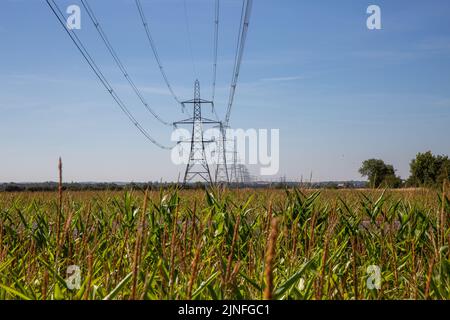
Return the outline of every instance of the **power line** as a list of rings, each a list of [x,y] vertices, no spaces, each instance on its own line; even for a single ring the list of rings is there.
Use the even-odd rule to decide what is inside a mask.
[[[190,28],[188,11],[187,6],[186,0],[184,0],[183,4],[184,8],[185,23],[187,32],[188,41],[190,53],[192,64],[194,75],[195,78],[197,75],[196,66],[193,53],[192,45],[192,41]]]
[[[183,107],[181,102],[177,96],[174,92],[168,80],[168,78],[165,72],[158,53],[157,49],[149,28],[140,0],[135,0],[136,5],[144,27],[147,37],[149,43],[153,52],[156,61],[159,67],[162,76],[165,82],[168,89],[175,100],[175,101]]]
[[[101,71],[101,70],[95,62],[81,41],[76,34],[72,29],[68,28],[65,22],[64,16],[62,12],[54,0],[45,0],[54,14],[69,36],[84,58],[96,75],[102,84],[113,98],[117,104],[129,119],[146,138],[152,143],[160,148],[169,150],[175,147],[168,147],[161,144],[152,137],[149,134],[140,124],[122,101]]]
[[[126,79],[141,102],[145,107],[158,121],[167,126],[172,126],[169,122],[164,121],[149,105],[138,88],[137,87],[123,64],[111,44],[106,34],[100,24],[97,18],[89,4],[87,0],[81,0],[81,2],[87,12],[90,19],[94,25],[107,48],[114,60]]]
[[[214,34],[214,38],[213,59],[213,68],[212,89],[212,97],[211,99],[214,103],[215,97],[216,80],[217,76],[217,68],[218,46],[219,24],[220,5],[219,0],[215,0],[215,7]],[[215,108],[213,104],[213,111],[216,118],[218,120],[219,118]]]
[[[236,51],[235,57],[235,61],[232,78],[230,91],[229,98],[225,120],[225,126],[228,126],[231,113],[232,106],[234,101],[234,97],[238,79],[244,51],[246,38],[249,24],[252,6],[252,0],[243,0],[243,5],[241,15],[241,22]]]
[[[215,0],[215,15],[214,26],[215,24],[214,33],[214,39],[213,60],[213,70],[212,91],[212,99],[210,100],[214,101],[215,95],[216,78],[217,72],[217,67],[218,45],[219,23],[219,19],[220,7],[219,0]]]

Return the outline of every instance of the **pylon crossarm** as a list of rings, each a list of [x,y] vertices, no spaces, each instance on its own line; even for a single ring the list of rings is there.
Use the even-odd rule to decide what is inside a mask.
[[[187,119],[175,122],[172,124],[175,126],[183,124],[192,124],[194,120],[193,118],[189,118]]]
[[[202,99],[190,99],[192,100],[183,101],[182,104],[193,104],[197,103],[204,104],[209,104],[214,105],[213,101],[210,101]]]
[[[220,122],[218,121],[213,120],[206,118],[202,118],[202,123],[207,124],[220,124]]]

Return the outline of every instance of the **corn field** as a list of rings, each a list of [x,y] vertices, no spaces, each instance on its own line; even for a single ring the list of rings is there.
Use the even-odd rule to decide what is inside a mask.
[[[229,189],[183,190],[174,188],[156,191],[133,190],[117,192],[2,193],[0,197],[0,299],[35,299],[39,300],[64,299],[282,299],[450,299],[450,205],[448,192],[433,190],[304,190],[300,189],[272,190]],[[74,287],[68,282],[70,265],[79,267],[80,283]]]

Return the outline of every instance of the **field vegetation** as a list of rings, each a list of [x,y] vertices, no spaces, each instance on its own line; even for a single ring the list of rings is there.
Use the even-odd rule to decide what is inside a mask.
[[[0,299],[446,299],[450,298],[450,234],[449,221],[450,205],[448,191],[427,189],[375,190],[236,189],[182,190],[174,188],[157,191],[134,190],[118,191],[0,193]],[[80,287],[71,288],[67,268],[72,265],[80,266]],[[378,288],[373,288],[375,272],[374,266],[379,267],[381,280]]]

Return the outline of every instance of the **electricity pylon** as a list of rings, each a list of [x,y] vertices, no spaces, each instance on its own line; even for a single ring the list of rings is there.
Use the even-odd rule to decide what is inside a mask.
[[[221,122],[219,126],[220,134],[219,138],[217,141],[217,163],[215,175],[215,183],[229,183],[230,181],[228,171],[226,153],[226,143],[227,139],[226,134],[226,130]]]
[[[234,140],[232,149],[227,152],[231,155],[231,159],[228,171],[229,173],[229,180],[231,183],[235,182],[239,182],[238,171],[238,157],[236,140]]]
[[[228,172],[229,174],[229,182],[232,183],[243,184],[250,183],[252,179],[251,178],[250,173],[248,169],[245,164],[241,163],[238,153],[236,139],[233,143],[233,148],[227,151],[231,154],[231,159],[229,162]]]
[[[193,104],[193,117],[173,123],[174,126],[181,125],[192,125],[192,135],[190,141],[180,141],[183,142],[187,142],[191,144],[189,158],[184,177],[183,183],[185,184],[197,178],[199,178],[204,181],[211,184],[213,183],[206,155],[205,144],[215,142],[212,140],[205,140],[203,133],[203,125],[208,124],[213,125],[222,123],[202,117],[201,109],[203,105],[210,105],[214,107],[213,101],[208,101],[200,98],[200,85],[197,79],[194,86],[194,99],[181,102],[184,108],[186,104]]]

